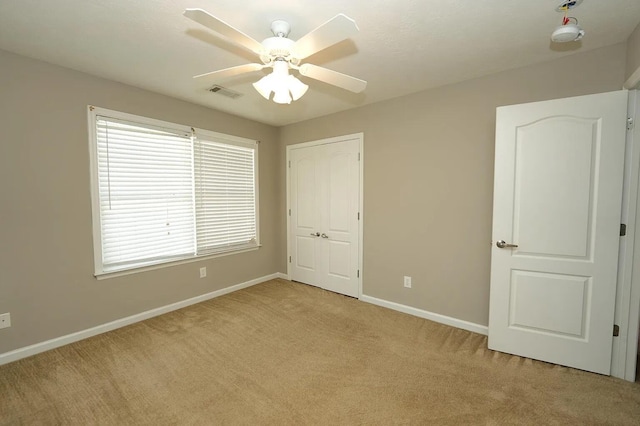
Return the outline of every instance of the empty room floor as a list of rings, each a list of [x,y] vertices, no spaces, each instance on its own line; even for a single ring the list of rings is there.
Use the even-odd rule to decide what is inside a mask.
[[[457,424],[638,424],[640,420],[640,385],[616,379],[487,350],[487,337],[453,328],[312,287],[277,279],[6,365],[0,367],[0,424]]]

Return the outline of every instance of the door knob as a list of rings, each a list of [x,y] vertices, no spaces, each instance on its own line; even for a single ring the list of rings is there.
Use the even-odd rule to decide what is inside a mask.
[[[317,233],[312,233],[309,235],[317,237],[321,235],[320,234],[319,232],[315,232]]]
[[[329,236],[324,233],[322,233],[321,237],[324,238],[329,238]]]
[[[516,248],[519,246],[515,244],[509,244],[504,241],[504,240],[500,240],[496,242],[496,246],[499,248]]]

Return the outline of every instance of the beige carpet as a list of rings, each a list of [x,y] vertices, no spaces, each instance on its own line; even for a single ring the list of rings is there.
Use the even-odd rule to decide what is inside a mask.
[[[188,424],[530,424],[535,425],[640,424],[640,385],[594,374],[488,351],[486,337],[413,317],[304,285],[276,280],[0,367],[0,424]]]

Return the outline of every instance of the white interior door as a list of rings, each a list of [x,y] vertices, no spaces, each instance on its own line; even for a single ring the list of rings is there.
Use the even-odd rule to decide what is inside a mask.
[[[359,246],[358,225],[359,215],[358,211],[359,201],[359,163],[358,159],[359,145],[358,139],[343,142],[321,145],[319,166],[323,169],[321,173],[323,177],[321,194],[322,212],[321,226],[322,230],[320,240],[321,248],[322,269],[320,273],[322,280],[322,286],[327,289],[354,297],[358,297],[358,264]]]
[[[623,177],[626,124],[627,91],[609,93],[497,108],[492,258],[489,333],[489,348],[505,352],[604,374],[610,373]]]
[[[319,235],[319,225],[321,221],[321,206],[319,186],[322,176],[318,176],[317,164],[318,150],[314,147],[307,149],[296,149],[291,151],[290,160],[290,189],[291,193],[290,226],[290,242],[292,255],[290,259],[292,279],[313,285],[319,286],[319,271],[318,267],[320,246]]]
[[[348,139],[329,143],[295,148],[290,151],[290,274],[292,280],[314,285],[333,291],[355,297],[359,296],[359,240],[360,166],[359,161],[360,139]]]

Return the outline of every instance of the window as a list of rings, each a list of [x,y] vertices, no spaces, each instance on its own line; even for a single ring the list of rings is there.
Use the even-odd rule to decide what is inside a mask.
[[[257,195],[257,142],[240,138],[98,108],[90,107],[89,115],[94,235],[95,276],[190,258],[258,248]]]

